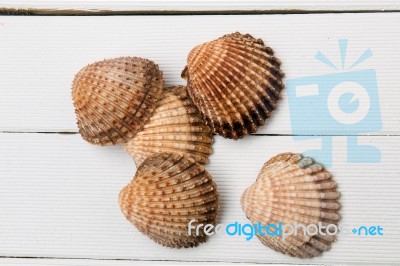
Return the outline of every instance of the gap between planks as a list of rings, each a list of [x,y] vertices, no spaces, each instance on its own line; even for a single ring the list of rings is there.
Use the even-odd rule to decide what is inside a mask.
[[[383,136],[384,137],[393,137],[400,136],[400,134],[276,134],[254,133],[247,136],[255,136],[259,137],[266,136],[283,136],[287,137],[294,136],[292,137],[299,136],[322,137],[326,136],[335,137],[345,137],[354,136],[379,137]],[[0,131],[0,134],[50,134],[71,135],[77,135],[81,134],[79,132],[61,131],[60,132],[54,131],[4,131]],[[213,134],[215,135],[213,136],[219,136],[217,135]]]

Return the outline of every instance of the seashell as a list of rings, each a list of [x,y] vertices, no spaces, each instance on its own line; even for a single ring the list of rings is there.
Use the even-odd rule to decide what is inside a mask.
[[[197,221],[191,225],[204,224],[215,224],[219,206],[217,188],[211,177],[205,169],[193,159],[183,154],[159,153],[149,157],[140,165],[134,178],[120,193],[119,202],[121,209],[126,218],[141,232],[158,243],[164,246],[177,248],[184,247],[192,247],[206,241],[206,236],[201,229],[199,235],[195,235],[195,229],[189,236],[188,229],[188,224],[192,219]]]
[[[121,57],[115,59],[105,60],[91,64],[81,69],[74,79],[72,93],[79,131],[84,139],[92,144],[109,145],[120,143],[132,138],[144,125],[149,119],[156,107],[157,101],[161,95],[163,88],[163,82],[162,73],[154,62],[149,60],[136,57]]]
[[[196,46],[190,53],[187,60],[187,65],[182,73],[182,77],[187,80],[188,92],[193,101],[212,128],[214,132],[226,138],[237,139],[256,131],[258,127],[264,124],[266,119],[270,116],[272,111],[276,109],[278,101],[281,97],[281,92],[284,87],[282,81],[284,74],[280,69],[280,60],[274,56],[273,50],[265,45],[261,39],[256,39],[248,34],[243,35],[237,32],[232,34],[225,35],[219,39]]]
[[[133,157],[138,167],[148,156],[157,153],[165,152],[174,153],[183,153],[188,155],[193,158],[198,162],[204,164],[208,162],[208,157],[212,152],[213,135],[210,128],[199,114],[197,109],[187,95],[186,87],[181,86],[168,88],[164,91],[156,109],[149,122],[144,126],[143,130],[138,133],[122,147]]]
[[[340,205],[338,201],[339,194],[336,190],[336,184],[331,175],[322,165],[314,162],[311,158],[292,153],[283,153],[272,158],[264,165],[259,174],[255,183],[245,190],[241,198],[241,206],[247,216],[254,225],[259,222],[265,226],[272,224],[289,224],[293,226],[297,223],[306,226],[311,225],[319,226],[319,222],[324,226],[332,224],[337,226],[340,219],[339,211]],[[304,229],[298,227],[297,234],[285,237],[257,234],[263,244],[277,251],[294,257],[305,258],[313,257],[330,248],[335,239],[335,227],[328,226],[329,230],[313,231],[314,226],[310,226],[310,233],[304,234]]]

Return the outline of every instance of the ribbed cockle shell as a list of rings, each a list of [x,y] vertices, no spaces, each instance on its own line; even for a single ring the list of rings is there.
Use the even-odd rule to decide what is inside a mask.
[[[93,144],[106,145],[110,145],[124,142],[131,138],[140,130],[149,119],[156,107],[157,101],[161,95],[163,88],[163,82],[162,73],[156,64],[150,60],[134,57],[122,57],[119,58],[101,61],[89,65],[85,67],[74,77],[72,93],[79,130],[83,138],[87,141]]]
[[[190,99],[187,95],[186,87],[181,86],[178,86],[165,89],[156,109],[149,122],[145,125],[143,129],[124,145],[124,149],[133,157],[138,167],[148,156],[157,153],[165,152],[174,153],[183,153],[188,155],[193,158],[198,162],[204,164],[208,162],[208,157],[212,152],[211,146],[213,141],[213,137],[211,129],[205,122]]]
[[[192,247],[206,241],[206,235],[200,230],[200,234],[196,236],[195,231],[188,233],[188,223],[194,219],[193,225],[202,224],[214,224],[219,207],[217,188],[211,177],[205,170],[203,166],[190,157],[180,154],[161,153],[150,156],[140,165],[134,178],[120,193],[119,202],[122,211],[126,218],[141,232],[163,246],[178,248],[183,247]]]
[[[261,39],[256,39],[248,34],[244,35],[237,32],[222,37],[213,41],[196,46],[189,54],[186,67],[182,73],[182,77],[187,79],[188,92],[194,103],[211,126],[215,133],[227,138],[237,139],[256,131],[258,127],[264,124],[266,120],[276,108],[283,86],[282,79],[284,75],[280,68],[280,60],[274,56],[273,50],[265,45]]]
[[[263,244],[275,250],[288,255],[301,258],[313,257],[330,248],[332,243],[335,239],[335,234],[340,218],[339,211],[340,205],[338,201],[339,195],[336,189],[336,182],[332,180],[331,174],[321,165],[314,162],[311,158],[292,153],[283,153],[272,158],[262,168],[255,183],[245,190],[241,198],[241,205],[246,215],[254,225],[259,222],[264,226],[282,223],[282,225],[288,224],[294,226],[298,224],[297,236],[293,235],[285,237],[257,234]],[[313,231],[314,225],[319,227],[320,224],[328,228],[329,232],[323,229],[319,232]],[[300,225],[310,226],[310,234],[304,232]],[[289,233],[289,227],[286,232]],[[336,225],[336,229],[332,225]]]

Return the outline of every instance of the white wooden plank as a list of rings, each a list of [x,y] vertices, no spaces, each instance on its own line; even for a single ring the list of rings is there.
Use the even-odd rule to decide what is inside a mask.
[[[340,55],[338,47],[338,39],[348,39],[347,63],[353,63],[366,49],[372,49],[373,56],[352,70],[372,69],[376,71],[383,126],[380,131],[371,131],[368,127],[355,133],[351,130],[336,131],[340,126],[329,129],[310,127],[295,134],[400,134],[400,105],[398,105],[400,77],[398,64],[400,56],[397,50],[400,45],[400,33],[395,25],[400,25],[400,13],[382,13],[380,14],[333,14],[289,15],[225,16],[124,16],[90,17],[0,17],[0,131],[39,132],[77,132],[70,92],[71,83],[75,73],[82,67],[91,62],[105,58],[127,55],[135,55],[148,58],[157,62],[163,71],[167,85],[185,84],[184,80],[180,78],[189,50],[196,45],[234,31],[248,32],[264,39],[267,44],[274,48],[278,57],[282,59],[284,71],[287,77],[286,81],[301,77],[340,73],[344,71],[333,70],[315,59],[316,51],[321,51],[336,64],[340,65]],[[292,134],[287,89],[279,106],[272,119],[257,133],[280,134]],[[318,113],[318,108],[326,105],[325,97],[314,105],[318,107],[317,112],[294,112],[293,118],[303,120]],[[374,119],[369,125],[377,123]]]
[[[182,266],[189,265],[209,266],[222,265],[237,265],[236,263],[216,262],[193,262],[171,261],[153,261],[131,260],[104,260],[82,259],[54,259],[32,258],[27,259],[15,258],[0,258],[0,265],[5,266],[10,266],[14,265],[23,266],[69,266],[71,265],[76,266],[105,266],[109,265],[116,266],[121,266],[150,265],[178,265]],[[255,265],[250,263],[241,263],[240,266]],[[295,264],[279,264],[279,266],[292,266]],[[278,264],[262,264],[268,266],[275,266]],[[301,265],[307,266],[305,263]],[[313,264],[314,266],[317,264]]]
[[[196,248],[180,250],[163,248],[140,234],[127,222],[120,212],[117,201],[118,193],[134,174],[135,168],[131,159],[117,147],[104,148],[88,145],[77,135],[49,134],[10,134],[2,133],[0,140],[0,256],[21,256],[73,258],[159,260],[208,261],[286,263],[333,263],[337,264],[352,263],[387,263],[396,264],[400,263],[398,248],[400,244],[400,232],[398,228],[400,201],[399,188],[400,163],[398,153],[400,146],[400,136],[362,136],[359,141],[378,147],[382,153],[381,164],[346,164],[346,138],[337,136],[334,140],[334,164],[331,169],[342,193],[342,224],[349,226],[380,225],[384,228],[384,237],[360,237],[342,232],[330,251],[312,260],[302,260],[286,257],[263,246],[256,239],[246,242],[244,238],[219,235],[211,237],[208,242]],[[222,210],[219,222],[227,224],[236,221],[243,223],[248,222],[240,208],[239,199],[243,190],[253,182],[264,161],[271,156],[284,151],[301,151],[319,146],[314,142],[296,142],[289,136],[252,136],[237,142],[216,137],[215,151],[207,168],[217,182],[221,198]]]
[[[5,266],[10,266],[14,265],[23,266],[71,266],[69,265],[78,266],[105,266],[109,265],[114,266],[125,266],[148,265],[178,265],[182,266],[189,265],[209,266],[220,265],[237,265],[236,263],[216,262],[195,262],[173,261],[157,261],[129,260],[106,260],[84,259],[55,259],[33,258],[0,258],[0,265]],[[255,265],[248,263],[241,263],[240,266]],[[279,266],[293,266],[293,264],[279,264]],[[262,264],[268,266],[273,266],[277,264]],[[307,266],[305,263],[301,265]]]
[[[5,266],[12,266],[16,265],[21,266],[71,266],[69,265],[78,266],[105,266],[109,265],[114,266],[125,266],[148,265],[178,265],[182,266],[189,265],[197,265],[201,266],[212,265],[233,265],[228,263],[214,262],[195,262],[173,261],[161,261],[125,260],[107,260],[85,259],[73,259],[33,258],[0,258],[0,265]],[[289,266],[294,264],[280,264],[280,266]],[[251,264],[245,264],[241,263],[240,266],[253,265]],[[266,265],[270,265],[272,266],[277,264],[263,264]]]
[[[342,11],[365,10],[400,10],[399,1],[395,0],[378,1],[368,0],[355,1],[337,0],[327,0],[305,1],[286,0],[276,1],[278,0],[266,1],[218,0],[219,1],[205,0],[202,1],[198,0],[193,1],[175,0],[166,2],[158,0],[136,1],[138,0],[120,0],[111,2],[104,0],[87,1],[75,0],[70,1],[62,0],[37,0],[33,1],[19,0],[8,0],[2,1],[1,6],[12,8],[35,9],[52,9],[59,10],[74,9],[94,12],[103,10],[122,11],[252,11],[256,10],[261,11],[288,11],[292,10],[296,11],[300,10],[307,11],[330,11],[335,10]]]

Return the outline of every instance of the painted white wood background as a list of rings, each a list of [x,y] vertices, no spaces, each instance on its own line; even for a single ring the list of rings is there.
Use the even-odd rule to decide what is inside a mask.
[[[0,17],[0,133],[0,264],[35,265],[129,265],[143,261],[234,262],[329,264],[396,264],[400,263],[400,234],[399,230],[400,142],[400,68],[397,64],[400,60],[400,13],[375,13],[371,14],[338,14],[215,16],[120,16],[98,17],[24,17],[6,16]],[[317,50],[323,50],[335,63],[340,60],[336,39],[349,38],[348,57],[350,61],[370,47],[375,55],[359,67],[376,69],[383,124],[382,131],[360,136],[360,142],[374,145],[382,151],[381,164],[350,164],[346,162],[346,136],[334,136],[334,163],[331,169],[342,193],[342,224],[352,226],[381,224],[384,228],[384,237],[357,237],[351,234],[341,233],[330,251],[313,260],[301,260],[287,257],[264,247],[255,239],[247,243],[243,238],[220,235],[211,237],[208,242],[194,249],[182,250],[163,248],[137,232],[125,219],[119,209],[117,199],[120,190],[135,174],[134,162],[117,147],[104,148],[87,144],[78,136],[70,93],[70,87],[73,76],[81,67],[95,60],[124,55],[142,56],[156,61],[163,71],[167,85],[184,84],[180,76],[188,51],[195,45],[233,31],[248,32],[265,40],[281,59],[288,79],[311,75],[330,74],[332,70],[313,59]],[[241,192],[253,182],[262,164],[270,157],[280,152],[291,151],[299,152],[320,146],[319,140],[295,141],[292,135],[286,94],[270,123],[258,132],[271,135],[258,135],[235,141],[215,137],[214,153],[207,168],[217,182],[221,197],[222,211],[219,223],[247,222],[239,203]],[[47,259],[22,259],[26,257]]]
[[[1,6],[4,7],[30,9],[81,10],[94,12],[103,10],[118,11],[213,11],[286,11],[290,10],[305,11],[373,11],[389,11],[400,10],[400,8],[398,0],[384,0],[380,1],[372,0],[309,0],[305,1],[293,0],[271,0],[267,1],[261,0],[252,0],[248,1],[238,0],[192,0],[188,1],[184,0],[172,0],[168,1],[156,0],[116,0],[111,3],[107,0],[94,0],[90,1],[74,0],[39,0],[35,1],[17,0],[1,0]]]

